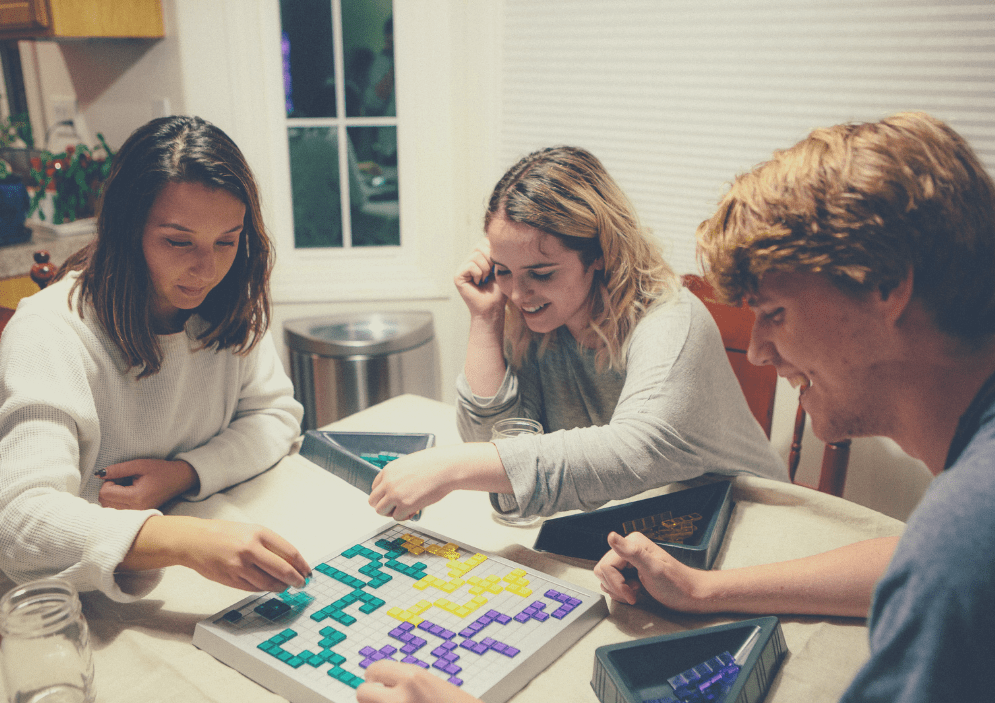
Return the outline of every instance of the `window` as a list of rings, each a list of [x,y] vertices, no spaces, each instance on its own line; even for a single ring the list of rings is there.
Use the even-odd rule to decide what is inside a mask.
[[[295,249],[400,246],[400,219],[397,159],[397,118],[395,105],[392,0],[281,0],[283,73],[294,224]]]

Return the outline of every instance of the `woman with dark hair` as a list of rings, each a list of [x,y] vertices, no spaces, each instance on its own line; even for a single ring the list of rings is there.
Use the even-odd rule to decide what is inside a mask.
[[[177,497],[199,500],[265,470],[285,455],[300,432],[301,411],[267,330],[269,319],[268,280],[273,260],[254,178],[238,147],[219,129],[196,116],[155,119],[134,132],[118,152],[99,204],[96,241],[66,261],[56,282],[23,301],[2,335],[0,356],[0,569],[15,582],[56,575],[73,582],[80,591],[98,590],[122,602],[146,594],[156,582],[159,568],[181,563],[220,583],[248,590],[278,590],[303,584],[311,569],[294,547],[264,527],[162,514],[160,507]]]
[[[626,498],[665,484],[711,474],[749,474],[787,481],[787,470],[752,414],[728,361],[717,326],[702,301],[682,287],[620,187],[594,155],[577,147],[553,147],[531,153],[509,169],[493,190],[484,220],[485,238],[458,271],[454,281],[470,313],[470,333],[464,372],[457,381],[457,418],[464,445],[433,448],[394,461],[377,477],[369,502],[380,514],[403,519],[455,489],[489,490],[496,511],[513,518],[574,509],[592,510],[611,500]],[[496,421],[517,416],[539,421],[545,433],[490,440]]]

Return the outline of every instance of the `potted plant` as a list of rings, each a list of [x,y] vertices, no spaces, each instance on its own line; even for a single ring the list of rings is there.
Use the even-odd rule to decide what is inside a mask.
[[[24,225],[29,208],[29,198],[23,178],[15,172],[10,161],[16,153],[26,153],[33,143],[30,124],[26,116],[11,116],[0,122],[0,245],[13,244],[27,241],[31,236],[31,230]]]
[[[97,200],[102,186],[109,174],[114,153],[107,144],[102,134],[97,133],[99,145],[92,149],[81,143],[74,146],[67,146],[64,152],[55,154],[45,150],[32,159],[31,175],[37,189],[31,198],[29,215],[37,213],[37,217],[44,222],[50,215],[52,225],[59,225],[93,217]],[[50,200],[50,209],[42,205]]]

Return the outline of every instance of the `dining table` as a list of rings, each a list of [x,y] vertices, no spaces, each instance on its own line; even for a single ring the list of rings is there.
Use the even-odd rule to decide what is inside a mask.
[[[97,698],[100,703],[275,703],[285,700],[192,644],[196,624],[245,598],[247,593],[209,580],[186,567],[170,567],[149,595],[132,603],[115,602],[99,592],[81,593],[84,615],[90,628]],[[390,520],[374,512],[365,493],[299,454],[300,440],[290,453],[267,471],[200,501],[179,501],[168,507],[168,514],[256,523],[267,526],[292,543],[313,564],[350,540],[374,532]],[[865,539],[901,534],[905,523],[852,502],[788,483],[744,475],[732,479],[732,513],[712,569],[729,569],[808,556]],[[598,702],[591,681],[598,647],[743,620],[756,616],[732,613],[700,615],[677,612],[650,601],[632,606],[608,600],[607,615],[509,699],[515,703]],[[778,614],[788,652],[765,698],[771,703],[835,702],[869,654],[865,619]],[[541,525],[511,526],[495,521],[487,493],[456,490],[426,509],[417,525],[600,595],[602,589],[593,571],[596,562],[532,549]],[[343,418],[322,429],[349,432],[425,433],[434,435],[436,446],[459,444],[455,405],[406,393]],[[625,500],[634,500],[685,488],[678,482]],[[0,590],[13,586],[5,581]]]

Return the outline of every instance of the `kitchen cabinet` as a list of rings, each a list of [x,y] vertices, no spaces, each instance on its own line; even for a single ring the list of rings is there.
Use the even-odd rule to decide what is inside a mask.
[[[0,0],[0,39],[49,39],[53,40],[95,38],[158,38],[163,36],[162,10],[160,0]]]

